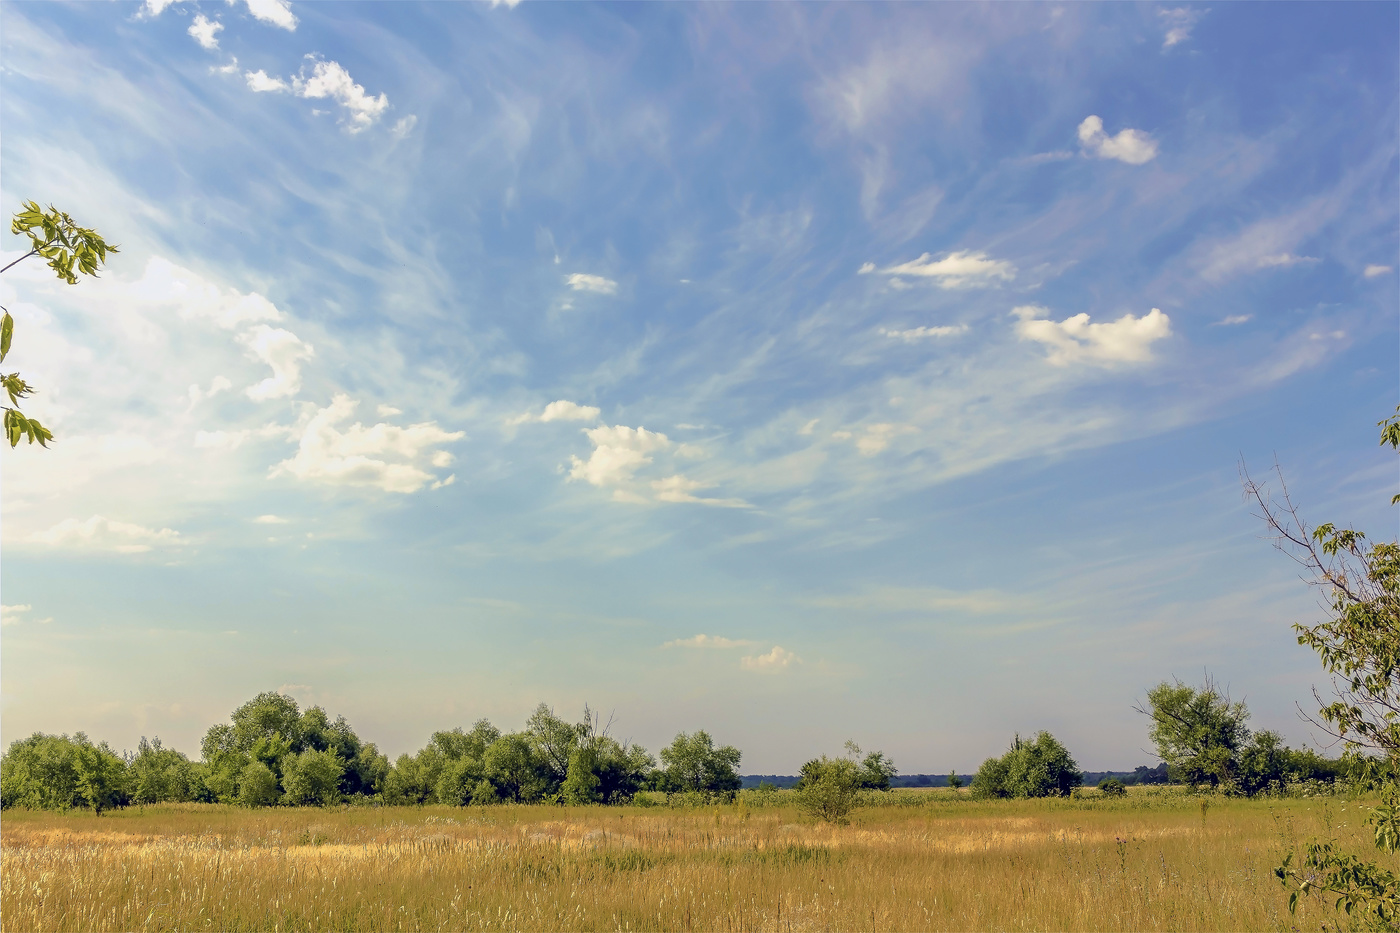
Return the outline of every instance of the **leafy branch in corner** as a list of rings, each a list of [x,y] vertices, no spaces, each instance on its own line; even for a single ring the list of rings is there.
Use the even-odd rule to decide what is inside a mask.
[[[12,220],[11,233],[29,237],[31,250],[0,269],[1,274],[33,255],[43,257],[57,276],[68,284],[78,284],[78,273],[96,277],[108,254],[120,252],[118,247],[107,243],[95,230],[78,226],[69,215],[52,206],[46,211],[33,201],[26,201]],[[37,420],[26,416],[20,411],[20,402],[37,391],[16,373],[0,374],[0,384],[9,400],[9,405],[0,405],[4,410],[3,428],[5,437],[13,449],[23,438],[46,447],[53,434]],[[14,327],[13,319],[7,308],[0,307],[0,364],[11,350]]]

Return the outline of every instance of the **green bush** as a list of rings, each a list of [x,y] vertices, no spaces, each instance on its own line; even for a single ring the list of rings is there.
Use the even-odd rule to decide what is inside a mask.
[[[1018,734],[1014,739],[1011,748],[1003,756],[985,761],[972,782],[972,795],[982,798],[1030,798],[1069,795],[1073,789],[1083,784],[1083,777],[1069,751],[1049,733],[1042,730],[1032,741],[1022,740]]]

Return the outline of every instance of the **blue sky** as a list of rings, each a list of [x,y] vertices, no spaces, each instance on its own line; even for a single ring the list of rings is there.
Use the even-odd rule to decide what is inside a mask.
[[[277,688],[341,714],[392,755],[481,716],[517,728],[536,703],[614,713],[616,732],[653,749],[696,727],[744,749],[744,772],[786,772],[851,738],[889,753],[904,772],[970,770],[1019,733],[1050,729],[1091,769],[1151,761],[1137,702],[1156,681],[1211,672],[1295,745],[1311,738],[1296,714],[1321,672],[1289,630],[1321,610],[1240,499],[1238,458],[1263,473],[1277,457],[1306,516],[1394,534],[1396,467],[1373,428],[1397,403],[1397,8],[1394,4],[1050,5],[205,3],[0,5],[1,203],[54,202],[122,246],[100,280],[64,287],[31,260],[0,277],[0,299],[18,321],[13,364],[42,390],[26,407],[59,436],[54,448],[6,451],[3,465],[3,740],[79,728],[128,748],[144,733],[194,753],[201,732],[255,692]],[[18,257],[22,241],[6,233],[0,260]]]

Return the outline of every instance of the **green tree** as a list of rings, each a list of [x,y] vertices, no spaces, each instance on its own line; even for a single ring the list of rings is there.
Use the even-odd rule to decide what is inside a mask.
[[[692,734],[679,733],[671,745],[660,752],[665,784],[668,790],[699,793],[704,795],[733,794],[743,785],[737,771],[742,752],[732,746],[715,747],[712,739],[706,731],[699,730]]]
[[[1278,548],[1306,569],[1311,583],[1326,594],[1332,619],[1313,625],[1295,624],[1298,642],[1316,651],[1333,684],[1330,703],[1319,695],[1321,725],[1344,743],[1351,753],[1371,753],[1366,769],[1380,787],[1381,802],[1369,815],[1376,849],[1392,858],[1400,847],[1400,541],[1369,543],[1362,532],[1325,523],[1309,530],[1292,501],[1279,470],[1279,498],[1251,478],[1242,463],[1241,472],[1246,498],[1254,501]],[[1296,850],[1289,851],[1275,873],[1290,894],[1289,911],[1295,910],[1299,899],[1315,894],[1331,898],[1337,908],[1367,924],[1387,929],[1400,929],[1400,876],[1376,861],[1342,851],[1336,842],[1314,840],[1305,846],[1300,864],[1295,865]],[[1400,409],[1380,423],[1380,444],[1400,451]],[[1390,503],[1400,503],[1400,493]]]
[[[120,251],[115,245],[110,245],[94,230],[78,226],[69,215],[51,206],[46,212],[34,201],[25,201],[22,210],[13,216],[11,228],[13,234],[29,237],[31,250],[0,269],[0,274],[33,255],[43,257],[59,278],[70,284],[76,284],[78,273],[96,277],[108,254]],[[12,448],[23,438],[46,447],[53,434],[37,420],[26,416],[20,410],[20,401],[36,392],[17,372],[0,374],[0,382],[11,403],[4,408],[3,428]],[[13,318],[7,309],[0,308],[0,363],[11,350],[14,328]]]
[[[338,802],[340,798],[340,781],[345,769],[340,759],[333,751],[307,748],[298,755],[289,757],[285,760],[282,781],[285,801],[293,805],[311,805],[326,806]]]
[[[1244,702],[1233,703],[1208,674],[1203,687],[1198,690],[1179,681],[1161,683],[1148,692],[1148,709],[1137,705],[1136,710],[1151,717],[1150,736],[1163,760],[1167,762],[1172,779],[1195,786],[1206,785],[1232,790],[1238,789],[1240,773],[1239,756],[1252,735],[1247,725],[1249,714]]]
[[[567,777],[570,759],[578,745],[580,736],[579,727],[560,718],[546,704],[541,703],[526,723],[526,731],[535,747],[537,758],[542,768],[548,794],[558,793]]]
[[[987,759],[974,777],[971,787],[974,797],[1029,798],[1067,795],[1083,783],[1083,776],[1067,749],[1047,731],[1041,731],[1029,742],[1016,735],[1009,750],[1001,758]]]
[[[196,768],[185,755],[173,749],[164,748],[158,736],[153,742],[142,736],[137,755],[126,765],[133,802],[141,804],[169,801],[183,802],[199,799],[203,793],[203,782]]]
[[[78,793],[95,814],[100,816],[102,810],[118,806],[124,801],[125,763],[104,743],[97,745],[85,742],[78,746],[74,759]]]
[[[281,796],[277,777],[266,765],[259,761],[252,761],[246,765],[239,774],[233,791],[229,796],[242,805],[248,807],[262,807],[275,805]]]
[[[1127,792],[1126,787],[1121,780],[1115,777],[1106,777],[1098,783],[1097,788],[1103,795],[1111,797],[1120,797],[1125,796]]]
[[[865,789],[887,791],[891,789],[891,779],[898,774],[898,770],[892,761],[880,751],[874,751],[865,756],[858,770],[860,788]],[[845,747],[853,761],[861,755],[861,749],[854,741],[848,740]]]
[[[78,788],[78,774],[75,760],[79,746],[88,742],[87,737],[81,733],[70,739],[68,735],[48,735],[36,733],[28,738],[12,743],[0,763],[0,806],[40,810],[63,810],[85,805]]]
[[[848,757],[829,758],[824,755],[804,763],[801,769],[801,777],[795,791],[795,799],[800,809],[812,816],[825,821],[840,824],[849,823],[849,815],[855,807],[863,776],[861,767]]]
[[[546,792],[546,770],[537,756],[537,747],[528,733],[514,733],[501,736],[486,749],[483,759],[484,778],[491,786],[495,798],[513,802],[530,802],[540,799]],[[483,802],[491,798],[478,788],[483,794],[474,793],[473,802],[480,796]]]

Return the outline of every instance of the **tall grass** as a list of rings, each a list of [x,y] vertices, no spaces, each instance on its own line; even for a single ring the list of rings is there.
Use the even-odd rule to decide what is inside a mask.
[[[1337,800],[1216,801],[1205,811],[1194,798],[1133,795],[1122,801],[1015,801],[979,803],[923,791],[924,797],[860,809],[848,827],[805,822],[789,805],[684,809],[526,807],[242,810],[212,805],[169,805],[102,815],[5,812],[0,843],[0,922],[5,930],[944,930],[1260,930],[1331,927],[1331,908],[1306,903],[1293,918],[1271,870],[1292,838],[1330,832],[1365,850],[1365,829],[1356,805]]]

